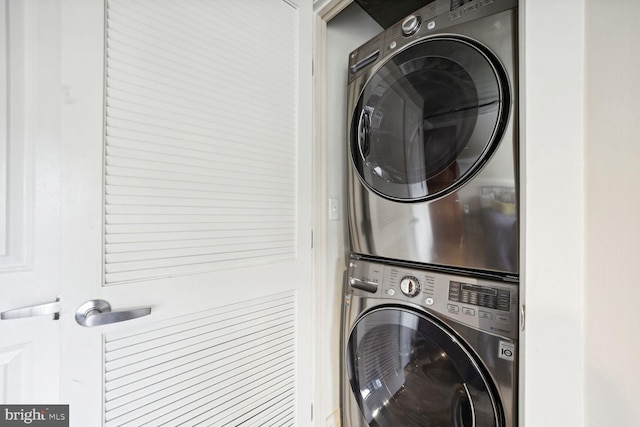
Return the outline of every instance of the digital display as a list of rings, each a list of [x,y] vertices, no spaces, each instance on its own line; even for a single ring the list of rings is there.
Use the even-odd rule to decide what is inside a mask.
[[[451,281],[449,285],[449,300],[471,305],[504,311],[510,311],[511,305],[510,291],[503,289],[476,285],[454,281]]]
[[[463,290],[490,295],[497,296],[497,290],[492,288],[483,287],[475,285],[465,284],[461,284],[461,289]]]

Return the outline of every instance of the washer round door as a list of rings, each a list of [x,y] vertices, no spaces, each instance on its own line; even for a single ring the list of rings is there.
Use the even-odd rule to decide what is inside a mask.
[[[488,160],[500,142],[505,130],[510,105],[509,86],[507,76],[497,58],[482,45],[463,37],[441,36],[422,40],[393,56],[374,72],[364,86],[354,109],[350,127],[350,150],[353,164],[362,182],[371,190],[383,197],[399,201],[424,201],[441,197],[457,189],[475,175]]]
[[[364,418],[370,426],[389,427],[393,426],[414,427],[498,427],[504,424],[501,407],[494,395],[494,391],[475,356],[465,349],[457,337],[426,314],[404,308],[388,307],[373,310],[360,318],[352,330],[346,350],[347,368],[351,389]]]

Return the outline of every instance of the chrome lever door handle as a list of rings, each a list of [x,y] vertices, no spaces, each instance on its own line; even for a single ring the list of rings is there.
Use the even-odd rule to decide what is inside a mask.
[[[80,306],[76,312],[75,318],[77,323],[82,326],[89,327],[104,325],[133,319],[145,316],[151,314],[151,308],[141,308],[123,311],[112,312],[110,304],[103,300],[90,300]]]
[[[47,315],[53,315],[53,320],[58,320],[61,307],[60,299],[58,296],[54,302],[48,303],[15,309],[0,313],[0,319],[5,320],[24,318]]]

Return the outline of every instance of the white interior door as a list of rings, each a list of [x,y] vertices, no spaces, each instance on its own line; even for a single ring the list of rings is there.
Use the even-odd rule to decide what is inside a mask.
[[[60,112],[59,79],[59,22],[56,18],[57,8],[55,2],[24,0],[0,0],[0,310],[3,314],[0,323],[0,404],[58,403],[59,382],[59,323],[50,315],[22,317],[34,313],[13,311],[19,308],[54,303],[60,291],[59,232],[59,116]],[[49,305],[40,312],[56,312],[56,306]]]
[[[61,0],[62,87],[61,267],[63,312],[61,318],[62,402],[69,403],[72,426],[216,425],[311,425],[311,297],[312,283],[311,82],[311,1],[257,0],[239,2],[235,0]],[[75,310],[90,300],[106,300],[114,313],[149,308],[149,315],[115,323],[112,315],[92,312],[85,316],[93,326],[79,326]]]

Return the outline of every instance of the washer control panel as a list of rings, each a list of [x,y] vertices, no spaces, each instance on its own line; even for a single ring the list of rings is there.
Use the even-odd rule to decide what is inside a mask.
[[[366,260],[351,258],[349,266],[346,293],[365,298],[376,298],[398,302],[406,301],[422,307],[426,310],[478,329],[515,338],[518,336],[518,285],[509,283],[478,278],[466,277],[420,269],[410,268]]]

